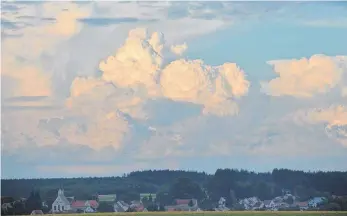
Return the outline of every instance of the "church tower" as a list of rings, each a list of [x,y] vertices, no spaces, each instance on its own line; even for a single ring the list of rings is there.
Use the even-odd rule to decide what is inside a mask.
[[[64,190],[63,189],[59,189],[58,192],[58,196],[63,196],[64,194]]]

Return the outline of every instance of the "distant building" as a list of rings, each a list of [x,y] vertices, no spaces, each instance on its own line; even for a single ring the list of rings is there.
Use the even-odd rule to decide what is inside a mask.
[[[114,206],[114,211],[117,212],[125,212],[129,209],[129,205],[126,203],[122,201],[119,201],[115,203]]]
[[[315,197],[310,200],[308,202],[309,207],[316,208],[321,204],[325,202],[326,198],[324,197]]]
[[[67,198],[66,198],[64,194],[64,190],[60,189],[59,188],[57,198],[55,200],[52,205],[52,213],[56,213],[70,211],[71,209],[71,205]]]
[[[272,204],[273,204],[272,201],[273,200],[264,200],[263,203],[264,203],[264,207],[267,208],[267,209],[272,207],[271,203]]]
[[[117,195],[115,194],[108,194],[106,195],[99,195],[97,196],[98,202],[102,202],[115,203],[117,198]]]
[[[246,198],[239,201],[239,204],[243,206],[245,210],[254,210],[254,208],[262,208],[262,204],[263,204],[259,198],[255,197],[248,197],[250,198]]]
[[[230,209],[226,207],[226,199],[223,197],[221,197],[218,203],[218,207],[213,210],[218,211],[229,211]]]
[[[89,213],[91,212],[95,212],[95,209],[97,209],[99,205],[97,201],[95,200],[76,200],[71,203],[71,208],[74,212],[81,211]]]
[[[306,210],[309,208],[308,202],[296,202],[295,201],[294,206],[300,207],[299,208],[301,211]]]
[[[154,202],[155,198],[156,200],[156,194],[154,193],[155,194],[149,193],[141,193],[140,196],[140,200],[141,202],[143,198],[147,198],[149,201],[150,196]]]
[[[176,199],[175,202],[176,205],[168,206],[165,207],[166,211],[198,211],[199,209],[198,205],[198,201],[195,199]],[[191,203],[193,205],[188,205]]]
[[[31,213],[31,215],[43,215],[43,214],[42,210],[33,210]]]

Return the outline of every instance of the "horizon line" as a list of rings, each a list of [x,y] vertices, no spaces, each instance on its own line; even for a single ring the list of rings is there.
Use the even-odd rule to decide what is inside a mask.
[[[261,174],[271,174],[275,170],[284,170],[296,172],[303,172],[309,174],[322,172],[320,173],[329,173],[334,172],[343,173],[347,172],[347,170],[341,171],[343,170],[307,170],[309,171],[295,169],[285,168],[274,168],[270,171],[259,171],[259,172],[248,169],[228,168],[218,168],[213,172],[215,173],[209,173],[205,171],[194,170],[186,169],[148,169],[131,171],[127,173],[124,173],[120,175],[97,176],[93,176],[67,177],[45,177],[23,178],[1,178],[1,181],[6,180],[45,180],[66,179],[74,179],[95,178],[121,178],[126,177],[132,173],[141,172],[146,172],[151,171],[158,172],[162,171],[179,172],[188,172],[186,173],[192,172],[202,174],[211,175],[215,175],[218,169],[219,170],[230,170],[239,171],[237,172],[245,171],[250,173]]]

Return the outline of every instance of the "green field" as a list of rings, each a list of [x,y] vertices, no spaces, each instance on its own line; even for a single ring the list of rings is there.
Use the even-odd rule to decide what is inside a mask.
[[[234,211],[232,212],[163,212],[154,213],[152,212],[146,212],[124,213],[94,213],[88,214],[86,215],[95,216],[106,216],[110,215],[119,216],[131,216],[131,215],[135,216],[139,215],[140,216],[174,216],[178,215],[183,216],[246,216],[250,215],[261,216],[269,216],[267,215],[274,216],[328,216],[347,216],[347,212],[321,212],[323,211],[317,212],[310,211],[300,212],[292,212],[294,211],[288,212],[284,211],[276,212],[264,212],[266,211],[261,212],[239,211],[241,212]],[[77,216],[81,214],[69,214],[69,215]]]

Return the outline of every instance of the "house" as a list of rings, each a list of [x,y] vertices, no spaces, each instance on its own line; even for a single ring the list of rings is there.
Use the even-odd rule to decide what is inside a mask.
[[[117,212],[125,212],[129,209],[129,205],[126,203],[122,201],[119,201],[115,203],[114,206],[114,211]]]
[[[175,201],[176,205],[176,209],[180,210],[181,211],[196,211],[198,208],[198,204],[197,199],[176,199]]]
[[[71,205],[69,201],[67,199],[64,194],[64,190],[60,189],[59,188],[57,198],[55,200],[52,205],[52,213],[66,212],[67,211],[71,210]]]
[[[264,203],[262,201],[258,201],[260,202],[255,203],[252,208],[252,210],[257,210],[265,208],[264,207]]]
[[[271,208],[272,205],[273,207],[274,202],[273,204],[272,200],[264,200],[263,203],[265,208],[267,209]]]
[[[315,197],[310,200],[308,202],[309,207],[316,208],[321,204],[325,202],[326,198],[322,197]]]
[[[242,205],[245,209],[246,210],[253,210],[254,206],[255,208],[259,208],[260,207],[260,203],[262,203],[260,199],[256,197],[249,197],[251,198],[246,198],[239,201],[239,204]]]
[[[136,200],[132,201],[130,206],[128,207],[137,212],[142,212],[144,210],[144,206],[142,202],[138,201],[134,201]]]
[[[96,210],[89,206],[88,206],[84,209],[84,213],[95,213],[96,211]]]
[[[31,215],[43,215],[43,214],[42,210],[33,210],[31,213]]]
[[[294,205],[298,207],[299,207],[299,208],[301,211],[306,210],[309,208],[308,202],[307,201],[305,202],[295,202]]]
[[[106,195],[98,195],[97,198],[98,202],[102,202],[115,203],[116,201],[117,195],[115,194],[108,194]]]
[[[276,207],[278,207],[280,209],[286,209],[290,207],[291,206],[287,203],[283,202],[279,203],[278,204]]]
[[[153,202],[154,201],[156,200],[156,194],[146,193],[140,193],[140,201],[141,201],[145,198],[147,198],[149,200],[151,196]]]
[[[218,203],[218,207],[213,210],[218,211],[229,211],[230,209],[226,207],[226,199],[223,197],[221,197]]]
[[[99,205],[97,201],[95,200],[76,200],[71,203],[71,209],[76,212],[78,211],[89,212],[95,212],[95,209],[97,209]]]
[[[175,201],[175,205],[169,206],[165,206],[166,211],[197,211],[199,210],[198,203],[196,199],[176,199]],[[193,205],[190,205],[191,204]]]

